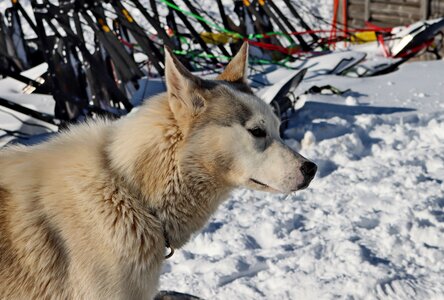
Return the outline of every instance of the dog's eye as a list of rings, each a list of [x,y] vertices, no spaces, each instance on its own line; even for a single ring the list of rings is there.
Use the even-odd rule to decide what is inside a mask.
[[[266,131],[259,127],[254,127],[256,128],[248,129],[248,130],[253,136],[257,138],[261,138],[266,137]]]

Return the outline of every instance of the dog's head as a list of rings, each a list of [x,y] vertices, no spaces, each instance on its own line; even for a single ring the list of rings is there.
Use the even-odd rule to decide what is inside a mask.
[[[167,49],[165,66],[168,100],[170,108],[183,135],[183,141],[178,159],[184,168],[199,168],[231,186],[241,186],[266,191],[288,193],[307,187],[313,178],[317,169],[316,165],[288,147],[281,139],[279,133],[280,122],[267,104],[253,94],[246,82],[248,55],[248,44],[245,43],[223,72],[214,80],[205,80],[193,75]]]

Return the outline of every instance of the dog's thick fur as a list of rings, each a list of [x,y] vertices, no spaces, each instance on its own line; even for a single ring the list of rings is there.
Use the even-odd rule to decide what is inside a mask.
[[[245,44],[217,80],[207,81],[193,76],[168,51],[166,61],[166,79],[168,91],[149,100],[136,112],[116,122],[96,121],[73,127],[49,141],[32,147],[14,146],[0,152],[0,298],[6,299],[151,299],[155,293],[162,263],[164,259],[166,240],[175,248],[181,247],[194,232],[202,228],[212,213],[234,187],[243,186],[264,190],[288,193],[308,185],[316,170],[302,170],[307,161],[282,143],[278,131],[279,122],[267,105],[253,95],[245,82],[248,48]]]

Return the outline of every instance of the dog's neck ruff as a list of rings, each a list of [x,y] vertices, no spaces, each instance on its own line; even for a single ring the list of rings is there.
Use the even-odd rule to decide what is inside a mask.
[[[139,199],[140,204],[150,213],[155,212],[156,218],[163,227],[165,241],[170,247],[179,248],[187,242],[192,234],[203,227],[222,199],[226,198],[231,186],[227,186],[225,182],[219,182],[216,176],[201,163],[196,164],[196,160],[191,152],[181,152],[182,156],[178,157],[178,149],[183,149],[184,134],[178,125],[170,109],[168,100],[165,95],[160,95],[151,101],[133,115],[120,121],[119,126],[115,126],[110,136],[106,150],[107,154],[107,166],[119,185],[127,189],[134,199]],[[121,144],[135,144],[133,148],[122,151]],[[138,135],[132,134],[136,129],[143,131]],[[153,116],[147,120],[146,115]]]

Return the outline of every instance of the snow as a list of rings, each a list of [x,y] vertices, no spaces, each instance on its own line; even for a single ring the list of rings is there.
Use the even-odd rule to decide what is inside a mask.
[[[29,136],[42,135],[57,131],[57,127],[51,124],[35,119],[2,106],[0,106],[0,147],[14,140],[14,137],[4,133],[3,129],[11,131],[18,131],[24,133],[26,140]],[[53,115],[55,103],[53,97],[49,95],[37,94],[35,93],[27,95],[22,94],[23,89],[27,85],[12,78],[8,77],[0,80],[0,97],[26,107],[46,114]],[[22,75],[35,80],[45,72],[48,64],[44,63],[40,65],[25,71],[20,74]]]
[[[289,117],[289,127],[285,132],[287,144],[316,162],[320,168],[309,189],[287,196],[270,194],[243,189],[236,190],[211,219],[205,228],[194,236],[188,244],[165,263],[159,288],[189,293],[208,299],[444,299],[444,60],[438,61],[407,63],[393,73],[376,77],[358,78],[330,75],[311,69],[295,93],[300,96],[296,105],[297,111]],[[52,113],[54,103],[50,96],[38,95],[20,95],[23,85],[12,79],[0,80],[0,96],[43,112]],[[11,116],[11,111],[0,107],[0,128],[23,131],[32,134],[43,134],[55,129],[49,125],[19,114]],[[326,5],[324,0],[302,1],[301,12],[310,24],[316,24],[317,19],[309,18],[310,9],[328,19],[332,5]],[[313,85],[322,86],[328,84],[348,93],[341,95],[327,94],[301,95]],[[269,81],[277,82],[291,74],[287,69],[270,75]],[[214,5],[202,1],[202,8],[212,14],[215,10]],[[17,121],[16,117],[48,128],[27,125]],[[0,146],[10,140],[0,130]],[[160,90],[161,82],[151,80],[150,84]],[[0,10],[7,6],[5,1],[0,3]],[[224,1],[224,5],[232,5],[232,1]],[[32,78],[37,74],[25,74]]]
[[[166,262],[161,280],[161,288],[181,291],[211,299],[442,299],[444,295],[444,152],[444,117],[443,78],[444,61],[408,63],[389,75],[367,78],[354,78],[326,75],[303,81],[300,91],[314,85],[330,84],[342,90],[350,88],[350,92],[342,96],[332,95],[304,95],[305,105],[291,117],[290,127],[286,132],[287,142],[320,165],[318,175],[307,190],[287,196],[273,195],[242,189],[236,190],[201,232]]]

